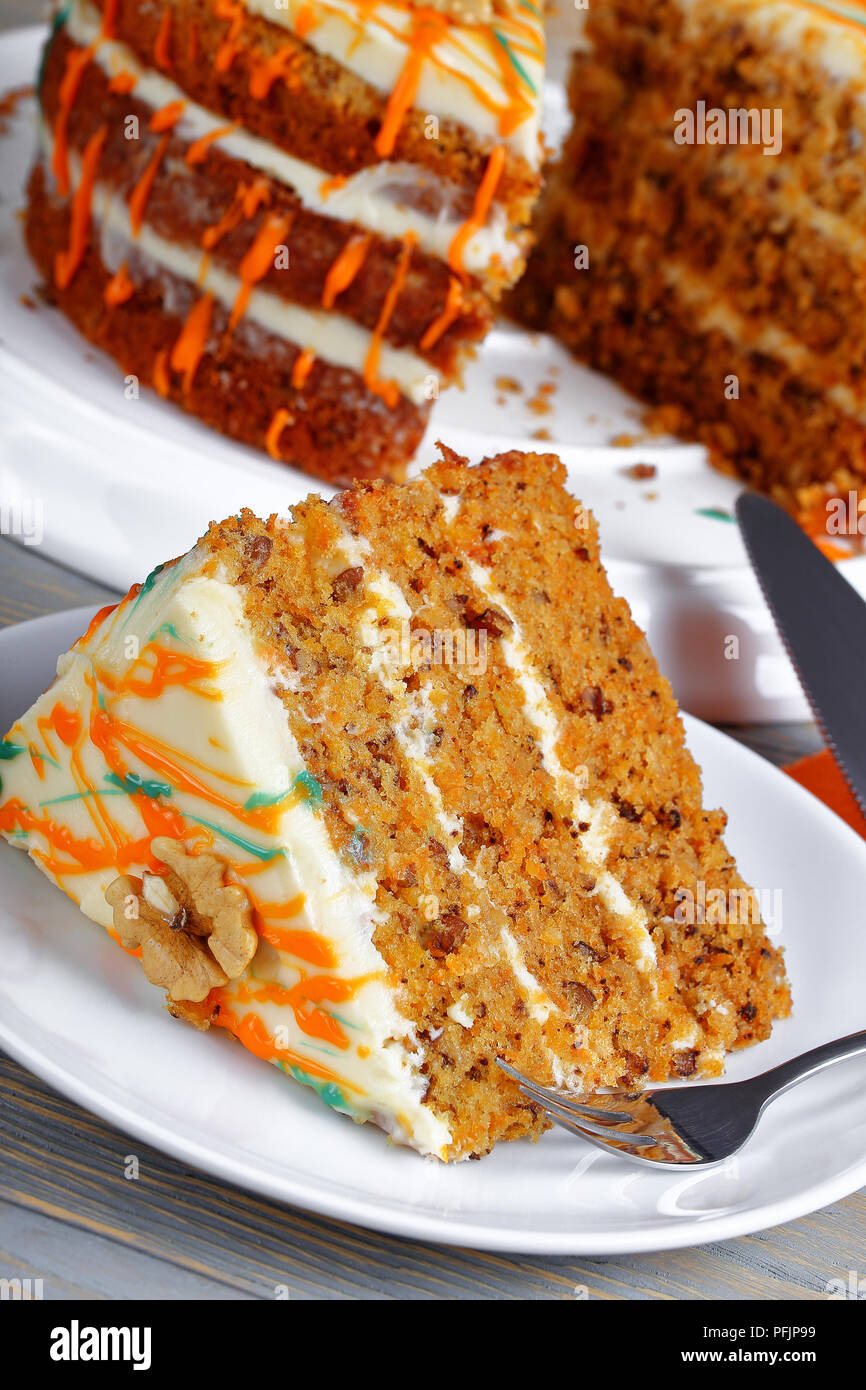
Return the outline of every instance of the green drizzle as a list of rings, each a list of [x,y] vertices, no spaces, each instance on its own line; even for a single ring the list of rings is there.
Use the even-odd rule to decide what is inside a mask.
[[[165,563],[159,564],[149,573],[141,587],[130,609],[124,622],[125,628],[139,604],[153,588],[158,577],[165,568]]]
[[[313,1078],[300,1067],[296,1065],[287,1068],[284,1064],[280,1064],[283,1069],[293,1076],[298,1081],[314,1090],[325,1103],[332,1108],[338,1109],[350,1114],[352,1113],[352,1107],[336,1084],[332,1082],[324,1083]]]
[[[716,520],[732,523],[736,520],[733,515],[721,508],[715,507],[709,507],[705,508],[696,508],[694,514]]]
[[[152,799],[172,796],[173,789],[170,784],[146,779],[135,773],[129,773],[122,777],[112,772],[105,775],[105,780],[114,786],[118,787],[129,795],[142,794]]]
[[[19,745],[5,739],[0,742],[0,761],[10,761],[22,754],[30,751],[26,745]],[[32,756],[50,764],[59,769],[60,765],[56,760],[43,753],[33,750]]]
[[[52,19],[48,40],[43,51],[39,66],[37,80],[37,94],[41,101],[45,73],[49,56],[55,40],[69,18],[71,3],[65,3]]]
[[[267,849],[231,832],[216,824],[187,812],[184,812],[184,819],[204,826],[212,830],[223,838],[236,845],[263,862],[267,862],[278,857],[284,856],[285,852],[284,848]]]
[[[75,801],[97,795],[101,797],[105,796],[126,795],[126,791],[118,790],[88,789],[80,792],[66,794],[39,803],[40,808]]]
[[[862,12],[857,11],[848,6],[840,4],[829,3],[829,0],[818,0],[819,5],[830,13],[838,15],[858,24],[862,27],[866,21]]]
[[[185,640],[181,638],[173,624],[166,622],[158,627],[148,638],[148,643],[153,643],[158,636],[162,633],[167,633],[179,643],[183,645],[189,645]]]
[[[306,799],[313,809],[319,809],[323,803],[323,791],[321,785],[312,774],[305,770],[296,776],[293,783],[293,790],[303,787],[306,792]]]
[[[291,788],[280,792],[272,794],[261,792],[253,793],[244,804],[243,809],[249,811],[276,804],[287,798],[291,793]]]
[[[516,56],[506,38],[498,31],[492,30],[493,36],[500,44],[504,49],[512,65],[524,82],[535,95],[536,89],[528,75]]]
[[[249,811],[277,804],[288,798],[300,788],[306,793],[302,799],[313,809],[319,809],[323,802],[323,793],[321,785],[310,772],[304,771],[296,776],[290,788],[276,793],[257,792],[252,794],[244,804],[243,809]]]

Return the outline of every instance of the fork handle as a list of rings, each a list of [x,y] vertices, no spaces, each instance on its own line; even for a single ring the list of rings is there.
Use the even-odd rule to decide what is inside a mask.
[[[812,1075],[839,1061],[866,1053],[866,1031],[861,1031],[819,1046],[753,1079],[753,1085],[760,1091],[765,1102],[787,1090]]]

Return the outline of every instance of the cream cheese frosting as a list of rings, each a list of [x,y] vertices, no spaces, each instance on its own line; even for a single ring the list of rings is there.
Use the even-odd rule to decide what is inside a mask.
[[[168,835],[226,860],[229,880],[243,887],[252,906],[259,947],[245,973],[208,997],[220,1005],[219,1020],[249,1048],[315,1090],[327,1104],[360,1120],[372,1119],[400,1142],[443,1157],[451,1138],[447,1124],[424,1102],[426,1087],[413,1026],[401,1015],[384,961],[374,946],[376,881],[369,872],[352,872],[333,850],[320,812],[321,790],[305,766],[273,684],[278,675],[245,626],[240,592],[221,578],[213,559],[196,549],[176,564],[160,568],[116,608],[102,612],[84,637],[58,661],[56,681],[15,724],[3,742],[0,826],[93,920],[113,930],[104,889],[120,874],[159,870],[148,851],[153,835]]]

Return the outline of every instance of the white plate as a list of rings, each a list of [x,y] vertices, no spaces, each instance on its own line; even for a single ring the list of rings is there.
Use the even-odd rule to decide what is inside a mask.
[[[552,1254],[613,1254],[676,1247],[736,1236],[802,1215],[850,1193],[866,1181],[866,1061],[855,1059],[808,1081],[772,1106],[742,1156],[723,1169],[693,1174],[651,1173],[611,1158],[556,1130],[536,1144],[525,1141],[502,1145],[481,1162],[446,1166],[389,1145],[381,1132],[330,1112],[306,1090],[250,1056],[218,1030],[206,1036],[171,1019],[133,961],[47,882],[22,852],[0,844],[0,1045],[55,1088],[134,1136],[233,1183],[313,1211],[410,1237],[484,1248]],[[777,1026],[770,1040],[733,1058],[729,1079],[755,1074],[819,1043],[865,1026],[866,935],[862,931],[862,886],[866,878],[866,845],[824,806],[770,765],[692,718],[686,720],[691,748],[704,768],[708,804],[722,803],[731,813],[729,842],[746,877],[761,891],[782,890],[782,934],[795,996],[795,1016]],[[88,625],[89,611],[75,609],[0,632],[0,729],[5,730],[51,678],[56,656]]]
[[[438,438],[475,460],[501,449],[521,447],[556,450],[568,468],[571,488],[598,516],[611,582],[628,599],[682,705],[714,721],[808,719],[809,711],[748,564],[736,526],[700,512],[731,513],[740,485],[709,468],[703,448],[661,437],[630,448],[610,447],[617,436],[640,436],[640,406],[609,380],[579,365],[551,338],[504,325],[493,331],[467,375],[466,390],[444,392],[418,455],[419,464],[432,460]],[[36,311],[21,303],[23,292],[32,297],[36,274],[25,250],[18,215],[35,143],[32,102],[24,102],[0,145],[0,507],[6,530],[33,505],[40,507],[46,553],[123,591],[167,556],[184,552],[214,517],[228,515],[244,504],[262,514],[285,509],[321,483],[216,434],[148,391],[129,402],[117,366],[86,343],[62,316],[39,302]],[[0,92],[32,81],[44,30],[33,28],[0,38]],[[546,94],[549,127],[565,125],[562,82],[550,82]],[[556,381],[549,414],[537,414],[530,406],[539,384]],[[866,557],[843,563],[850,579],[866,596]],[[649,483],[631,480],[627,471],[636,461],[654,463],[658,474]],[[560,70],[571,41],[567,29],[551,43]],[[497,385],[504,377],[519,381],[520,393],[503,392]],[[739,639],[739,659],[729,660],[731,636]],[[549,443],[532,438],[540,426],[549,431]]]

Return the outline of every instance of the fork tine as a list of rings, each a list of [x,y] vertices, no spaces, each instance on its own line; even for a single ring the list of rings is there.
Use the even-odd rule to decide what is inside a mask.
[[[572,1133],[590,1140],[595,1138],[605,1147],[613,1147],[618,1144],[635,1147],[654,1147],[659,1145],[659,1138],[653,1135],[635,1134],[595,1125],[588,1121],[573,1121],[560,1114],[548,1111],[549,1116],[554,1122]]]
[[[621,1112],[594,1111],[591,1107],[580,1106],[552,1094],[543,1095],[536,1091],[530,1091],[526,1086],[521,1086],[521,1092],[530,1100],[537,1104],[546,1112],[555,1112],[577,1123],[593,1127],[598,1124],[602,1129],[616,1129],[620,1124],[632,1121],[634,1117]]]
[[[497,1063],[503,1071],[519,1084],[528,1098],[544,1106],[554,1103],[560,1106],[569,1115],[586,1117],[599,1122],[608,1121],[612,1124],[629,1122],[633,1117],[623,1111],[610,1111],[587,1105],[559,1094],[532,1081],[509,1064],[498,1058]]]

